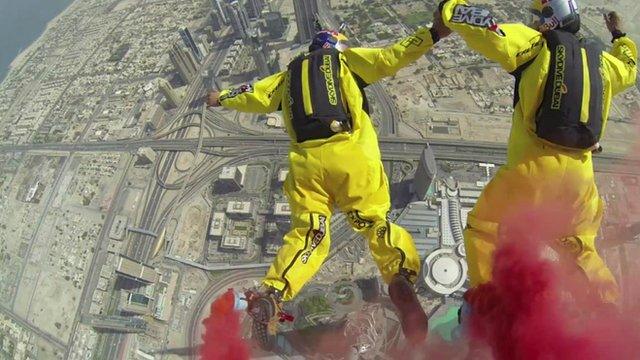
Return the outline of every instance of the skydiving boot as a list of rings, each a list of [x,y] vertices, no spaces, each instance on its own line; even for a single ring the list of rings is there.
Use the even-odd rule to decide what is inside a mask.
[[[389,285],[389,294],[392,301],[399,313],[402,329],[405,336],[410,343],[415,344],[423,342],[426,338],[428,331],[428,319],[420,303],[414,290],[413,285],[405,273],[396,274]]]
[[[278,324],[287,321],[293,321],[293,317],[282,310],[282,304],[280,291],[270,288],[265,291],[257,291],[249,290],[245,294],[248,305],[247,311],[252,320],[252,338],[256,340],[261,348],[266,351],[270,351],[274,348],[276,341],[277,328]]]

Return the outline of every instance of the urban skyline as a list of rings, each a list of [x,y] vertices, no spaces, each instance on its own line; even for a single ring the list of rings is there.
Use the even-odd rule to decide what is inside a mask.
[[[429,24],[437,4],[420,1],[255,0],[237,1],[215,0],[85,0],[73,2],[34,44],[22,52],[0,88],[0,358],[29,359],[194,359],[211,302],[229,288],[242,289],[256,286],[276,254],[289,227],[291,210],[281,188],[288,174],[286,155],[290,145],[282,114],[242,114],[205,106],[201,99],[208,89],[234,88],[279,71],[306,49],[318,23],[334,30],[343,23],[353,46],[384,47]],[[391,186],[392,208],[389,217],[413,235],[423,265],[418,287],[420,301],[432,319],[451,319],[469,285],[462,233],[468,215],[489,180],[506,160],[514,86],[512,78],[462,44],[461,38],[452,35],[405,70],[367,89],[385,168]],[[332,248],[325,265],[290,308],[298,320],[279,329],[279,345],[273,357],[310,357],[311,345],[292,336],[304,330],[341,324],[339,330],[352,334],[362,358],[371,358],[403,343],[394,309],[377,298],[388,296],[364,241],[350,227],[345,215],[336,212],[331,220]],[[608,206],[600,245],[617,278],[640,272],[640,245],[634,232],[613,240],[608,234],[640,222],[640,158],[634,152],[640,107],[640,91],[634,87],[615,100],[603,145],[605,152],[594,157],[597,183]],[[582,8],[585,35],[608,41],[598,2],[584,0]],[[524,20],[524,1],[513,3],[488,2],[500,20]],[[624,301],[632,303],[640,292],[636,283],[623,282]],[[629,19],[639,11],[630,0],[614,4]],[[631,24],[628,34],[640,40],[640,29]]]

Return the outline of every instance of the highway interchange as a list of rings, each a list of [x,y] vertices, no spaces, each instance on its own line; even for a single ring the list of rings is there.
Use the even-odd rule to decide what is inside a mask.
[[[0,153],[57,154],[67,156],[72,154],[98,152],[118,152],[127,153],[126,166],[116,187],[116,194],[121,194],[126,182],[128,171],[132,167],[137,150],[149,146],[159,154],[153,176],[149,180],[144,209],[134,226],[159,233],[165,228],[174,211],[192,198],[217,177],[223,165],[239,165],[254,159],[286,155],[290,141],[286,135],[267,135],[245,128],[214,110],[203,109],[196,100],[204,94],[207,87],[202,76],[196,76],[194,81],[188,87],[186,97],[173,120],[166,128],[159,129],[154,137],[102,142],[34,144],[0,146]],[[405,139],[396,137],[400,116],[395,104],[382,85],[372,85],[368,95],[374,97],[379,113],[380,144],[384,160],[416,160],[427,145],[431,145],[438,160],[484,162],[503,164],[507,157],[506,145],[490,143],[472,143],[460,141],[431,141],[420,139]],[[109,208],[91,265],[74,324],[74,335],[82,314],[88,313],[93,292],[97,283],[100,269],[105,260],[108,232],[114,220],[119,203],[124,200],[120,196],[115,199]],[[629,159],[623,156],[603,153],[594,157],[596,171],[640,175],[640,159]],[[180,152],[191,152],[195,154],[214,155],[223,161],[201,161],[193,165],[188,174],[171,184],[168,179]],[[151,262],[155,238],[135,233],[130,239],[126,255],[143,262]],[[98,359],[117,359],[122,353],[126,335],[117,333],[103,334]],[[215,73],[222,63],[231,40],[227,39],[217,44],[217,48],[205,58],[201,71],[208,69]],[[207,295],[220,291],[220,287],[212,283],[200,297],[188,328],[189,345],[194,343],[197,316],[206,304]],[[29,325],[24,319],[17,318],[1,304],[0,310],[33,331],[59,349],[65,349],[67,356],[74,341],[73,336],[68,344],[64,344],[47,334]],[[332,24],[330,13],[324,2],[320,0],[320,16],[327,24]],[[233,272],[232,277],[255,276],[256,270]],[[221,130],[235,135],[222,137],[212,137],[214,130]],[[190,128],[198,128],[198,138],[186,138]],[[115,311],[115,303],[110,308]],[[117,302],[117,296],[111,298]]]

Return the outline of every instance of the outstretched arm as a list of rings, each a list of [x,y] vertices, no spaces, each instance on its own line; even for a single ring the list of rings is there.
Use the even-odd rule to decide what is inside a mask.
[[[238,88],[224,90],[220,93],[213,91],[207,95],[207,104],[210,106],[221,106],[230,109],[252,113],[270,113],[278,110],[282,100],[282,95],[281,86],[284,82],[286,72],[281,72],[265,78],[253,84],[242,85]]]
[[[489,59],[498,63],[506,70],[511,73],[537,56],[544,45],[544,40],[541,33],[523,24],[498,24],[489,11],[483,8],[468,5],[466,0],[450,0],[440,4],[440,13],[445,25],[461,36],[469,47]]]
[[[442,37],[448,36],[450,32],[444,25],[439,30],[435,25],[433,29],[428,29],[424,27],[419,28],[415,33],[404,39],[386,48],[349,48],[344,53],[350,69],[364,80],[367,84],[371,84],[385,77],[391,76],[395,74],[404,67],[415,61],[422,56]]]
[[[621,29],[621,20],[617,13],[611,12],[605,16],[605,21],[609,30],[612,34],[613,40],[613,45],[612,50],[604,55],[603,60],[604,69],[610,76],[612,91],[614,95],[619,93],[632,86],[635,85],[637,77],[637,64],[638,52],[635,42],[625,35]]]

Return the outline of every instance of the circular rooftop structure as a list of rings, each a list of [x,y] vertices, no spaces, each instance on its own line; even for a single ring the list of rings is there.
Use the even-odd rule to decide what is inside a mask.
[[[436,260],[432,263],[431,270],[431,274],[435,281],[440,284],[447,285],[451,285],[455,283],[460,276],[460,268],[455,260],[449,257],[441,257]]]
[[[468,268],[466,261],[456,250],[459,249],[443,248],[433,252],[426,258],[423,266],[424,276],[424,280],[429,289],[438,294],[443,295],[450,295],[462,288],[466,280]]]

